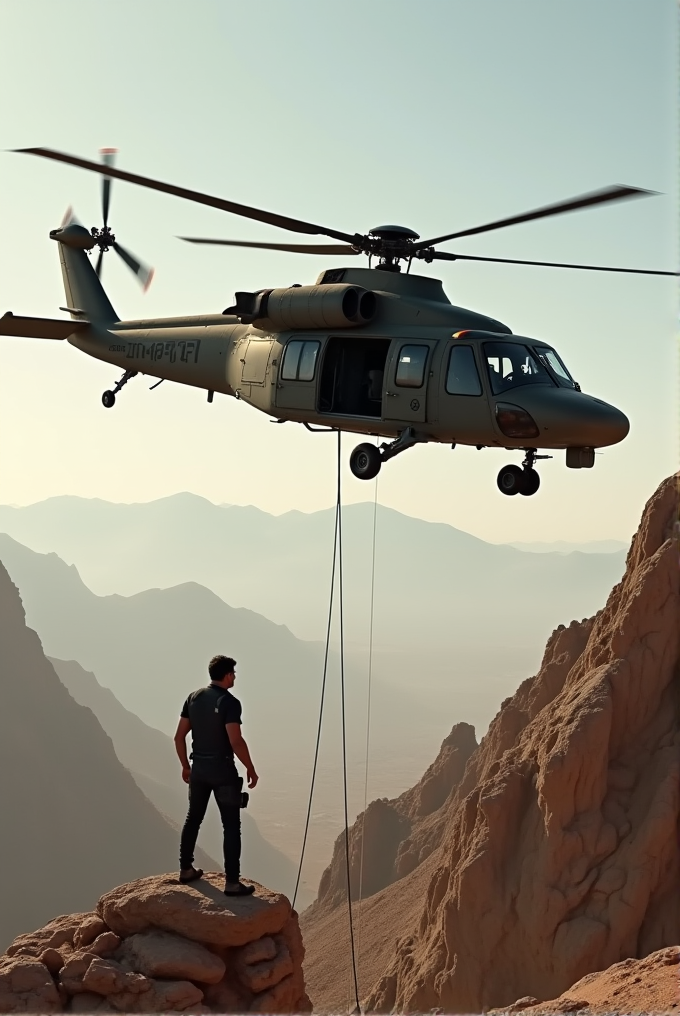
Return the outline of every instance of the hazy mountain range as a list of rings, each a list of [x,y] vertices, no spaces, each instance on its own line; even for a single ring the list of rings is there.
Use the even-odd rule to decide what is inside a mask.
[[[263,776],[251,809],[265,837],[294,863],[301,839],[318,714],[323,648],[319,640],[325,631],[331,561],[333,512],[272,516],[251,507],[217,506],[195,495],[182,494],[146,504],[125,505],[71,497],[54,498],[25,508],[0,507],[0,536],[0,556],[20,588],[28,617],[52,657],[75,661],[145,724],[172,734],[185,694],[205,680],[206,661],[216,652],[229,652],[239,660],[236,692],[244,703],[244,728]],[[369,798],[398,795],[418,777],[455,721],[472,722],[480,735],[502,699],[538,667],[546,637],[555,626],[595,612],[623,571],[623,553],[530,553],[481,541],[446,525],[427,523],[379,506],[377,520],[375,610]],[[367,697],[367,651],[372,549],[373,505],[359,504],[344,509],[345,578],[350,806],[352,817],[363,808]],[[329,696],[305,882],[313,890],[341,822],[338,660],[332,651],[329,670]],[[162,782],[157,781],[154,800],[160,801]]]
[[[543,542],[511,542],[510,546],[523,551],[534,553],[557,553],[564,554],[577,552],[590,554],[597,553],[611,554],[625,552],[628,545],[622,541],[614,540],[600,540],[580,543],[572,543],[565,541]]]
[[[0,563],[0,771],[0,814],[3,820],[0,841],[0,950],[4,950],[15,935],[38,927],[62,913],[91,909],[101,894],[118,883],[178,867],[178,832],[150,803],[115,754],[114,747],[90,709],[78,704],[59,680],[34,631],[26,626],[19,593]],[[197,856],[197,864],[213,867],[214,862],[202,850]]]
[[[143,732],[157,756],[160,739],[174,732],[182,703],[190,690],[207,682],[206,662],[225,645],[244,663],[239,665],[236,692],[244,705],[244,730],[262,779],[252,798],[252,812],[266,838],[295,861],[300,847],[318,715],[323,646],[298,640],[287,629],[249,611],[230,607],[210,591],[194,583],[127,596],[97,597],[83,584],[75,567],[67,565],[54,554],[38,554],[0,533],[0,557],[20,590],[29,623],[37,630],[48,654],[61,660],[75,660],[116,696],[124,708],[157,730]],[[372,740],[372,791],[382,794],[404,788],[429,758],[432,744],[448,721],[426,697],[421,701],[401,688],[390,688],[374,682],[374,707],[379,718]],[[306,883],[314,888],[335,837],[342,813],[339,755],[339,698],[337,688],[337,661],[334,654],[329,671],[329,696],[324,719],[324,736]],[[348,665],[347,682],[352,809],[355,814],[363,806],[365,719],[365,676]],[[109,700],[104,713],[101,696],[88,701],[118,744],[122,737]],[[130,768],[156,780],[159,772],[132,754],[124,756]],[[170,784],[177,775],[177,761],[167,754]],[[82,687],[75,696],[86,700]]]
[[[465,690],[466,713],[461,718],[485,727],[498,701],[513,690],[518,680],[537,670],[543,645],[555,626],[595,612],[623,571],[624,553],[526,553],[509,546],[489,544],[447,525],[420,521],[379,505],[377,521],[374,631],[375,673],[391,685],[411,685],[428,694],[441,694],[458,709],[457,691]],[[217,506],[193,494],[184,493],[144,504],[119,504],[73,497],[58,497],[23,508],[0,507],[0,529],[38,552],[52,551],[77,567],[85,583],[99,595],[117,593],[127,596],[144,590],[190,582],[201,583],[233,607],[244,607],[287,627],[300,639],[322,639],[326,627],[332,546],[333,510],[272,516],[253,507]],[[366,668],[370,606],[373,506],[366,503],[347,506],[343,512],[345,560],[346,641],[358,664]]]

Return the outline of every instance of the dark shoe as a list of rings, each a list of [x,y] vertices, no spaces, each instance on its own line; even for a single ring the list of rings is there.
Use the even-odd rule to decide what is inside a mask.
[[[245,885],[240,882],[237,890],[232,890],[224,889],[224,895],[229,897],[244,896],[252,895],[255,891],[255,885]]]
[[[180,874],[179,879],[180,884],[188,884],[194,881],[198,880],[202,878],[204,873],[202,869],[196,869],[192,867],[191,874],[184,876]]]

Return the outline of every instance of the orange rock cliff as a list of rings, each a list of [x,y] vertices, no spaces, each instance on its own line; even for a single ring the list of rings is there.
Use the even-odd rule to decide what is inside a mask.
[[[680,579],[678,503],[679,476],[663,482],[647,505],[629,553],[624,576],[596,617],[558,628],[549,639],[540,670],[505,701],[478,748],[469,727],[457,725],[422,782],[394,802],[373,802],[365,816],[363,903],[354,905],[359,934],[360,990],[368,1011],[424,1012],[436,1008],[459,1014],[510,1005],[519,998],[554,999],[585,975],[631,957],[642,957],[680,942],[680,853],[678,846],[680,755]],[[317,1009],[326,1011],[347,1000],[346,974],[338,970],[347,941],[343,843],[338,842],[332,863],[322,877],[318,902],[301,919],[307,947],[306,978]],[[360,815],[350,837],[353,897],[357,895],[362,819]]]

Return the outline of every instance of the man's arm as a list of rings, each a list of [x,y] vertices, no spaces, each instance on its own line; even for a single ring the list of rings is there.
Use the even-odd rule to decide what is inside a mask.
[[[241,733],[241,723],[231,722],[225,725],[232,749],[237,757],[246,768],[247,779],[249,788],[253,789],[256,785],[258,781],[258,777],[251,759],[247,744]]]
[[[180,717],[174,739],[175,748],[182,767],[182,777],[185,783],[189,783],[191,770],[187,753],[186,742],[186,737],[191,729],[191,723],[189,719],[184,717]]]

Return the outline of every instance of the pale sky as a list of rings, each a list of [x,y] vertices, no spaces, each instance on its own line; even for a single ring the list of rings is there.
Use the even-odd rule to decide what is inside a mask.
[[[193,0],[191,5],[170,0],[60,0],[3,0],[0,10],[0,150],[43,144],[94,159],[100,146],[118,146],[120,167],[352,232],[398,221],[426,236],[461,229],[612,184],[624,183],[659,191],[661,196],[516,227],[446,246],[464,253],[667,269],[677,268],[677,11],[673,0],[375,0],[337,4],[295,0]],[[384,466],[379,483],[379,501],[408,514],[448,523],[492,541],[629,539],[645,501],[661,479],[678,467],[677,286],[675,280],[512,266],[461,263],[418,268],[442,280],[451,300],[505,321],[516,331],[553,342],[584,390],[619,406],[631,419],[630,437],[598,457],[594,470],[566,470],[563,455],[540,465],[543,486],[535,498],[504,498],[494,484],[499,466],[518,457],[505,452],[431,446],[413,449]],[[151,380],[139,377],[128,385],[112,412],[101,407],[100,395],[120,374],[63,343],[0,339],[0,502],[23,504],[64,493],[140,502],[187,489],[217,502],[254,504],[270,512],[311,511],[333,503],[334,441],[291,424],[273,428],[266,416],[222,396],[208,406],[204,392],[167,382],[149,394]],[[285,241],[291,234],[117,182],[113,187],[112,224],[120,241],[157,269],[156,279],[145,297],[123,266],[107,258],[103,281],[121,317],[220,312],[236,291],[313,281],[320,270],[343,262],[299,255],[191,247],[175,239],[178,233]],[[56,247],[48,236],[70,203],[87,226],[99,223],[99,180],[78,170],[3,151],[0,155],[0,311],[55,316],[64,301]],[[347,501],[372,499],[374,487],[345,474]]]

